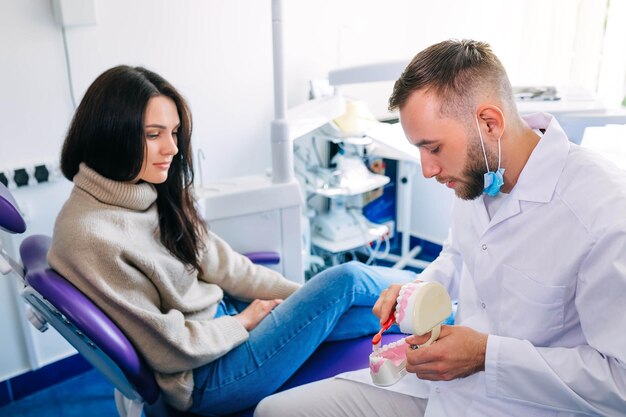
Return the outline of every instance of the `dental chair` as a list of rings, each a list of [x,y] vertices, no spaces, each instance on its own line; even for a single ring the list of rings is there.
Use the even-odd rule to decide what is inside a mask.
[[[23,279],[22,296],[29,305],[27,317],[39,331],[45,331],[49,324],[57,330],[75,349],[113,384],[116,407],[120,417],[140,417],[143,411],[147,417],[189,417],[194,415],[173,410],[161,399],[160,390],[150,369],[120,329],[94,304],[81,292],[68,281],[51,269],[47,262],[47,254],[52,238],[42,235],[34,235],[26,238],[20,246],[21,265],[7,254],[0,245],[0,271],[5,275],[13,271]],[[370,336],[346,341],[324,343],[278,391],[332,376],[342,372],[368,367],[368,357],[373,345]],[[0,230],[10,233],[24,233],[26,225],[15,200],[5,186],[0,183]],[[270,253],[247,254],[254,261],[260,263],[275,263],[279,261],[278,255]],[[230,416],[235,417],[252,416],[252,408]]]

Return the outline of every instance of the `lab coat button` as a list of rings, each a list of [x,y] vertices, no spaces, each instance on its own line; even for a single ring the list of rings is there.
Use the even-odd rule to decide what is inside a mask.
[[[483,249],[481,250],[486,250],[487,249],[487,245],[486,244],[482,244],[481,248]]]
[[[484,303],[485,302],[481,303],[482,308],[485,309],[486,308],[486,304]]]
[[[440,388],[439,387],[435,387],[434,391],[438,394],[440,393]]]

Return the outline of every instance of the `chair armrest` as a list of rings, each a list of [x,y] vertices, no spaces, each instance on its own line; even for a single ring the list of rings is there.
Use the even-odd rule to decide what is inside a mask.
[[[265,251],[261,251],[257,252],[251,252],[243,254],[248,257],[253,263],[263,265],[274,265],[280,263],[280,256],[277,252]]]

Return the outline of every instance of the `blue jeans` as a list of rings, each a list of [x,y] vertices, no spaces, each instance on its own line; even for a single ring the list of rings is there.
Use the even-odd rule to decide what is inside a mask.
[[[322,342],[348,339],[376,333],[380,328],[379,320],[370,312],[381,291],[391,284],[409,282],[415,279],[415,272],[368,266],[357,262],[350,262],[326,270],[312,278],[300,289],[279,305],[251,331],[248,340],[217,360],[194,370],[193,413],[208,415],[218,415],[232,413],[253,406],[263,398],[273,393],[293,375]],[[246,306],[233,302],[226,302],[225,314],[235,314]]]

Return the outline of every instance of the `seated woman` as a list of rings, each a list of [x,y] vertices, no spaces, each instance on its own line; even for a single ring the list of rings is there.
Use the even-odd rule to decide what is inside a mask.
[[[175,88],[157,74],[140,67],[117,66],[101,74],[88,89],[75,114],[63,146],[61,161],[62,173],[75,184],[72,192],[57,218],[48,262],[103,309],[121,328],[153,369],[166,401],[175,408],[210,415],[231,413],[251,406],[280,387],[324,340],[347,339],[377,332],[380,321],[370,312],[381,291],[393,282],[408,282],[415,277],[410,272],[371,267],[354,262],[327,270],[300,286],[274,271],[251,263],[247,258],[233,251],[225,242],[206,228],[194,205],[191,140],[192,122],[188,105]]]

